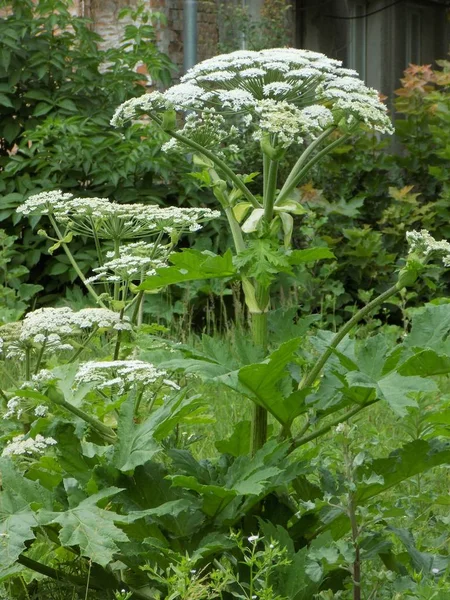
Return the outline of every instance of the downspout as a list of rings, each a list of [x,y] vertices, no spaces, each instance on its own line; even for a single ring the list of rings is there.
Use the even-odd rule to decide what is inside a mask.
[[[185,72],[197,63],[197,0],[184,0],[183,11],[184,24],[183,31],[184,69]]]

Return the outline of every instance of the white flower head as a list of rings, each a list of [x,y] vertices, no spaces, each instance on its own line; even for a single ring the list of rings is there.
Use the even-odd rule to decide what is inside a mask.
[[[35,438],[27,437],[24,435],[19,435],[13,438],[7,445],[2,452],[2,456],[30,456],[34,454],[43,455],[47,448],[57,444],[56,440],[50,437],[45,437],[38,433]]]
[[[442,262],[445,267],[450,267],[450,243],[445,240],[438,241],[426,230],[416,231],[414,230],[406,233],[406,237],[409,247],[410,253],[414,252],[423,254],[424,258],[426,259],[430,258],[433,254],[437,255],[441,258]]]
[[[261,116],[260,124],[263,129],[267,124],[266,118],[258,113],[263,99],[285,101],[299,111],[315,107],[328,111],[321,114],[323,118],[315,119],[315,125],[324,129],[332,124],[344,131],[353,130],[362,125],[383,133],[392,133],[393,129],[386,109],[375,90],[368,88],[353,70],[343,68],[341,62],[316,52],[291,48],[276,48],[257,51],[238,51],[217,56],[197,64],[183,76],[180,83],[157,95],[149,94],[149,98],[131,99],[119,107],[113,120],[117,126],[146,112],[157,121],[163,111],[170,107],[183,112],[194,111],[200,120],[204,112],[213,108],[228,118],[235,119],[237,115]],[[293,142],[288,139],[295,137],[297,142],[303,139],[297,135],[305,124],[295,126],[290,136],[287,132],[288,126],[280,119],[280,135],[285,137],[283,143],[286,147]],[[165,150],[178,146],[174,142],[164,146]],[[188,137],[195,132],[186,130],[184,134]]]
[[[96,388],[100,390],[110,388],[116,389],[119,394],[123,394],[129,388],[137,385],[145,388],[159,381],[178,389],[178,385],[174,382],[164,378],[167,374],[166,370],[158,369],[152,364],[144,361],[136,360],[104,361],[100,362],[92,361],[84,363],[80,366],[75,376],[74,381],[76,388],[83,384],[94,383]]]
[[[38,194],[30,196],[26,201],[17,208],[17,212],[26,215],[35,215],[50,214],[64,207],[65,202],[72,198],[72,194],[68,193],[63,193],[60,189],[48,192],[42,192]]]

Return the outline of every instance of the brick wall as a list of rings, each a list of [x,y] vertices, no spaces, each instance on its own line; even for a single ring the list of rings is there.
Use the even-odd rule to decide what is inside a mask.
[[[124,21],[118,22],[118,15],[121,9],[127,6],[136,6],[138,0],[76,0],[76,9],[78,14],[83,14],[92,18],[94,30],[100,34],[104,40],[105,47],[112,47],[118,44],[122,34]],[[169,55],[172,60],[181,68],[183,63],[183,0],[145,0],[146,7],[150,10],[163,12],[167,19],[167,26],[161,28],[159,32],[159,43],[160,49]],[[198,0],[198,59],[202,60],[216,54],[218,41],[217,6],[216,0]]]

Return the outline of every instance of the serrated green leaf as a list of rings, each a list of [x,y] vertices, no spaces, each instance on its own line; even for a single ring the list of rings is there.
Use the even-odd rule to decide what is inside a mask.
[[[413,316],[411,331],[404,342],[405,348],[414,348],[435,350],[438,354],[450,356],[450,338],[448,335],[450,331],[450,304],[434,305],[430,304],[421,309]]]
[[[180,394],[164,402],[163,406],[156,409],[146,421],[138,425],[134,424],[134,401],[132,397],[128,398],[122,406],[120,415],[118,433],[118,441],[115,446],[112,464],[118,469],[125,472],[134,470],[134,468],[147,462],[160,450],[160,441],[172,432],[173,428],[187,416],[200,407],[202,403],[198,396],[186,397]]]
[[[141,290],[152,290],[176,283],[187,281],[199,280],[215,278],[232,277],[235,273],[235,269],[233,265],[231,250],[228,250],[222,257],[208,252],[201,252],[194,250],[185,250],[185,251],[171,254],[169,260],[175,266],[157,269],[155,275],[145,280],[138,288]]]
[[[250,393],[246,394],[257,403],[265,408],[282,424],[289,423],[304,410],[304,399],[306,395],[306,391],[296,392],[289,390],[287,394],[284,385],[286,378],[290,380],[286,367],[294,358],[303,338],[295,338],[283,344],[274,352],[268,358],[265,362],[245,366],[238,371],[238,379]]]
[[[205,514],[211,517],[216,515],[219,511],[224,509],[239,493],[233,489],[228,489],[219,485],[209,485],[201,484],[194,476],[178,475],[174,475],[169,477],[175,487],[179,487],[197,492],[202,497],[202,509]]]
[[[85,499],[75,507],[63,512],[54,512],[43,510],[39,512],[39,521],[42,525],[46,525],[55,523],[60,525],[59,538],[63,547],[79,547],[81,555],[105,567],[111,562],[115,553],[119,551],[118,543],[128,541],[127,535],[115,525],[115,522],[126,522],[126,517],[96,506],[99,501],[117,494],[122,489],[112,487],[104,490]]]
[[[290,265],[297,265],[324,259],[332,259],[336,258],[332,251],[330,249],[323,247],[318,247],[314,248],[310,248],[302,250],[295,250],[287,255],[288,260]]]
[[[422,350],[408,359],[399,367],[398,372],[403,376],[416,375],[422,377],[426,377],[446,374],[450,373],[450,357],[448,356],[440,355],[433,350]]]
[[[291,273],[291,269],[287,257],[277,245],[275,246],[272,240],[266,238],[250,240],[247,249],[235,256],[235,264],[246,276],[255,278],[263,287],[267,287],[271,283],[278,273],[282,272]]]
[[[52,496],[50,491],[42,487],[39,483],[29,480],[16,470],[11,460],[5,458],[0,460],[0,471],[3,490],[0,494],[0,569],[7,569],[13,565],[21,553],[25,550],[26,542],[35,539],[34,528],[39,526],[36,516],[36,511],[42,507],[51,508]]]
[[[229,454],[236,457],[250,453],[251,437],[251,421],[240,421],[235,426],[232,434],[227,440],[220,440],[215,443],[217,450],[222,453]]]

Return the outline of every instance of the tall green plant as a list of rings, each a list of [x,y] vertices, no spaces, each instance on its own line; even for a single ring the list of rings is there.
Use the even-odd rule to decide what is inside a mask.
[[[266,354],[268,334],[267,318],[270,307],[270,288],[279,272],[291,272],[293,265],[332,256],[325,248],[291,251],[291,241],[294,224],[293,215],[304,211],[295,198],[295,191],[314,165],[333,149],[347,141],[354,132],[369,125],[383,132],[391,132],[392,128],[376,93],[370,90],[348,70],[342,68],[339,63],[314,52],[281,49],[256,52],[239,52],[203,62],[187,73],[180,85],[171,88],[163,94],[157,92],[140,99],[127,101],[116,112],[112,123],[119,125],[143,112],[172,138],[165,148],[194,152],[194,163],[202,167],[203,181],[208,183],[226,215],[234,243],[236,255],[235,263],[240,273],[247,305],[251,314],[254,341]],[[234,173],[227,162],[227,144],[240,126],[242,133],[250,129],[259,142],[263,159],[263,197],[254,196],[246,184],[253,178]],[[267,416],[265,408],[257,405],[253,417],[253,452],[263,446],[267,438]],[[279,162],[294,144],[304,144],[298,159],[284,182],[278,181]],[[177,129],[176,111],[194,111],[189,115],[183,128]]]

